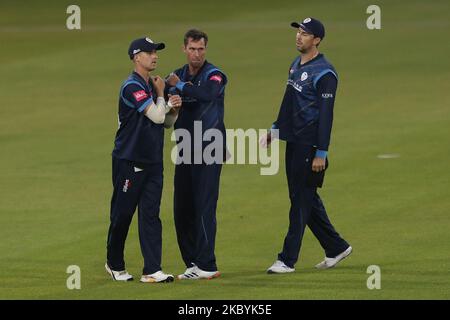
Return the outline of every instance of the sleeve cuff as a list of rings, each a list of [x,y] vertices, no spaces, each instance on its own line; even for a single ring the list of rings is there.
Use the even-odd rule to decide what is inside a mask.
[[[325,159],[327,156],[327,154],[328,152],[324,150],[316,150],[316,152],[315,156],[319,158]]]
[[[153,99],[151,98],[148,99],[148,100],[141,105],[142,106],[138,108],[138,112],[143,112],[147,106],[153,103]]]
[[[181,81],[179,81],[176,85],[175,87],[182,92],[184,87],[186,83]]]

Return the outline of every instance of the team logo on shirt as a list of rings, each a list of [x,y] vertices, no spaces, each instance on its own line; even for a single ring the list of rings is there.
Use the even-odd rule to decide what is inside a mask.
[[[148,94],[143,90],[139,90],[141,91],[137,91],[133,93],[133,95],[136,101],[138,102],[148,97]]]
[[[210,77],[209,80],[216,81],[220,83],[222,82],[222,77],[219,75],[214,75]]]
[[[301,76],[301,81],[305,81],[308,77],[308,76],[307,72],[303,72]]]
[[[126,193],[131,186],[131,183],[129,179],[126,179],[123,186],[123,192]]]

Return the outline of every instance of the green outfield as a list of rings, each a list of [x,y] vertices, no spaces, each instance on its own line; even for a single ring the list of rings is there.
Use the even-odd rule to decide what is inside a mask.
[[[81,8],[81,30],[66,30],[66,9],[73,1],[11,1],[0,3],[0,236],[0,299],[419,299],[450,299],[450,100],[449,23],[450,3],[446,1],[376,1],[381,8],[382,30],[368,30],[366,9],[373,1],[153,1],[75,1]],[[288,24],[308,16],[317,17],[324,22],[328,34],[320,47],[340,74],[330,158],[331,165],[321,194],[333,223],[354,248],[353,255],[333,270],[318,271],[313,268],[325,255],[311,233],[307,230],[296,273],[287,275],[266,275],[265,271],[274,261],[287,231],[289,202],[284,167],[284,142],[281,149],[279,174],[261,177],[258,165],[226,165],[222,173],[218,211],[217,258],[222,277],[212,281],[177,282],[160,285],[112,282],[103,269],[111,192],[111,154],[117,123],[118,89],[132,67],[126,53],[130,40],[145,35],[166,43],[166,49],[160,53],[158,73],[164,76],[186,62],[181,50],[183,33],[190,27],[199,27],[210,36],[207,58],[225,71],[229,79],[226,94],[226,124],[228,128],[268,128],[276,116],[284,89],[289,65],[296,55],[295,32]],[[173,166],[170,160],[170,132],[166,132],[164,186],[161,210],[163,229],[163,270],[176,274],[185,271],[176,241],[172,210]],[[136,278],[140,275],[142,263],[135,216],[126,245],[127,268]],[[68,290],[66,267],[77,264],[81,269],[81,290]],[[381,290],[369,290],[366,285],[370,264],[381,267]],[[397,158],[379,159],[380,154],[398,154]]]

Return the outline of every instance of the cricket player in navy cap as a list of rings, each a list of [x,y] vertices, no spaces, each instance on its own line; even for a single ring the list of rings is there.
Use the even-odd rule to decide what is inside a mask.
[[[212,163],[207,163],[202,156],[209,143],[202,140],[205,133],[211,129],[220,132],[222,147],[216,152],[225,155],[224,98],[227,78],[224,72],[206,60],[206,50],[208,39],[206,33],[192,28],[185,34],[183,50],[189,63],[174,71],[166,80],[171,87],[170,92],[179,93],[183,100],[183,107],[175,124],[176,131],[183,130],[189,132],[193,142],[190,161],[177,164],[175,170],[174,187],[174,217],[178,242],[182,257],[187,269],[178,278],[182,280],[210,279],[217,278],[220,274],[217,267],[215,253],[216,223],[216,209],[219,192],[219,185],[223,156]],[[195,130],[196,125],[201,125],[201,130]],[[194,145],[200,139],[200,148]],[[200,162],[195,161],[196,155],[200,157]],[[177,136],[177,143],[181,138]]]
[[[141,282],[147,283],[170,282],[174,280],[174,276],[161,271],[162,228],[159,214],[163,183],[163,153],[164,127],[170,127],[175,122],[182,102],[180,96],[171,96],[167,104],[164,98],[165,83],[160,76],[150,76],[150,72],[156,69],[158,57],[157,51],[165,48],[164,43],[155,43],[149,37],[133,40],[129,47],[128,54],[134,65],[134,71],[123,83],[120,89],[118,110],[119,126],[115,139],[115,145],[112,155],[112,177],[114,189],[111,202],[110,221],[107,243],[107,262],[104,266],[114,281],[129,281],[134,279],[125,269],[124,254],[125,241],[134,212],[138,206],[138,222],[141,251],[144,258],[144,265]]]
[[[325,259],[315,266],[319,269],[325,269],[333,267],[352,252],[352,247],[336,232],[329,219],[321,199],[316,188],[321,187],[328,162],[327,158],[333,119],[333,111],[338,79],[337,71],[317,49],[325,36],[325,28],[319,20],[312,18],[307,18],[300,22],[293,22],[291,26],[297,29],[296,40],[296,45],[300,55],[294,60],[289,69],[287,85],[278,116],[271,129],[260,141],[263,146],[267,146],[279,133],[279,138],[287,142],[286,151],[286,170],[291,206],[289,214],[289,228],[285,238],[283,248],[274,264],[266,271],[270,273],[287,273],[295,271],[294,266],[298,259],[305,228],[307,224],[320,243],[325,252]]]

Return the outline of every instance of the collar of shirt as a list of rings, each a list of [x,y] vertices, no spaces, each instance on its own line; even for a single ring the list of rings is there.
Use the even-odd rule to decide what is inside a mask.
[[[189,66],[190,65],[186,64],[186,72],[185,74],[187,79],[184,80],[184,82],[188,82],[189,81],[193,83],[195,83],[196,80],[201,74],[204,69],[209,63],[206,59],[204,63],[195,75],[190,75],[189,70]]]
[[[314,61],[318,60],[318,59],[323,57],[323,55],[324,54],[320,53],[318,55],[309,61],[303,64],[301,64],[301,58],[299,59],[297,67],[300,68],[305,66],[313,62]]]
[[[137,73],[138,72],[133,71],[132,76],[138,81],[145,85],[145,87],[149,89],[149,91],[151,87],[150,83],[145,80],[142,76]]]

